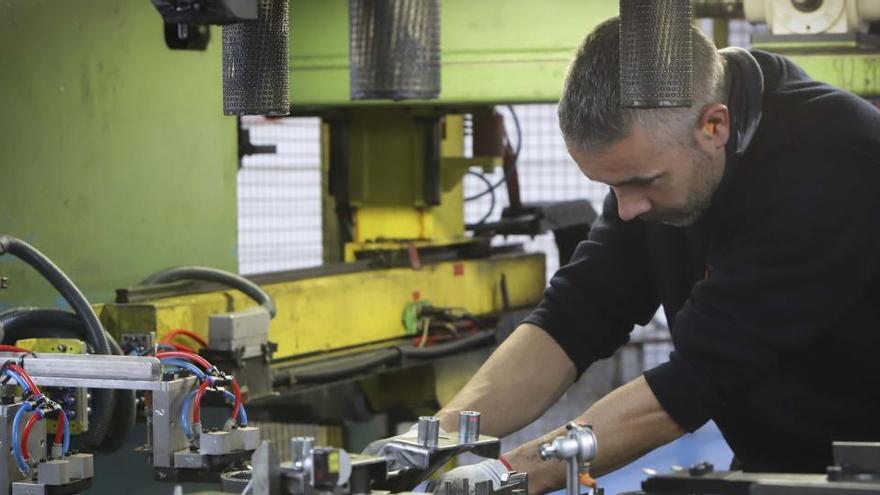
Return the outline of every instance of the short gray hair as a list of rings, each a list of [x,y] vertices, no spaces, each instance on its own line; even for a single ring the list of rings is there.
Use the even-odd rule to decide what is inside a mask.
[[[584,150],[599,150],[625,137],[635,121],[664,133],[668,138],[678,141],[687,138],[682,131],[695,127],[698,115],[707,104],[726,101],[725,66],[722,58],[711,41],[694,24],[693,29],[693,76],[694,85],[693,102],[690,108],[631,109],[620,107],[619,73],[620,69],[619,44],[619,19],[615,17],[600,24],[585,38],[569,68],[558,110],[559,124],[568,147]]]

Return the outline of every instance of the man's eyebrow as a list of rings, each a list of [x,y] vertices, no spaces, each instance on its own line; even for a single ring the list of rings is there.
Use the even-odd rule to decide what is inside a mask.
[[[608,185],[613,187],[634,186],[644,186],[649,185],[662,175],[664,175],[664,172],[658,172],[651,175],[643,176],[638,176],[632,177],[616,183],[608,183]]]

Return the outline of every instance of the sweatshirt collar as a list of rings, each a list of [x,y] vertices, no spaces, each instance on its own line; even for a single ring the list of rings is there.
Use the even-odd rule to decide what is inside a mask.
[[[729,90],[727,103],[730,119],[731,134],[726,149],[728,155],[742,156],[748,148],[761,121],[764,90],[764,79],[762,70],[754,56],[747,50],[736,47],[730,47],[718,51],[727,62],[726,66]]]

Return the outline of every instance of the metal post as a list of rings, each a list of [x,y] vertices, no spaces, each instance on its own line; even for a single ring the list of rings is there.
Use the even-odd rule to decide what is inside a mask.
[[[295,469],[299,469],[303,468],[306,460],[310,456],[315,443],[315,438],[307,436],[300,436],[291,438],[290,443],[290,449],[291,461]]]
[[[567,495],[579,495],[579,476],[578,467],[579,463],[576,456],[569,458],[566,462],[567,473],[566,480],[566,489]]]
[[[459,443],[466,444],[478,442],[480,431],[480,413],[473,411],[460,411],[459,428]]]
[[[439,439],[439,419],[434,416],[423,416],[419,418],[418,429],[418,435],[417,440],[420,445],[430,448],[436,447]]]
[[[0,363],[9,362],[20,363],[38,385],[68,387],[149,390],[158,390],[161,382],[160,365],[159,360],[154,357],[76,354],[40,353],[35,355],[30,354],[20,358],[20,353],[1,352]]]

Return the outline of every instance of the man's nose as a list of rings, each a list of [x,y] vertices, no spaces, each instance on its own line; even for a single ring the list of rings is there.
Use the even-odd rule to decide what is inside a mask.
[[[637,195],[623,194],[616,192],[618,203],[619,218],[624,221],[629,221],[650,211],[651,205],[649,201],[645,198]]]

